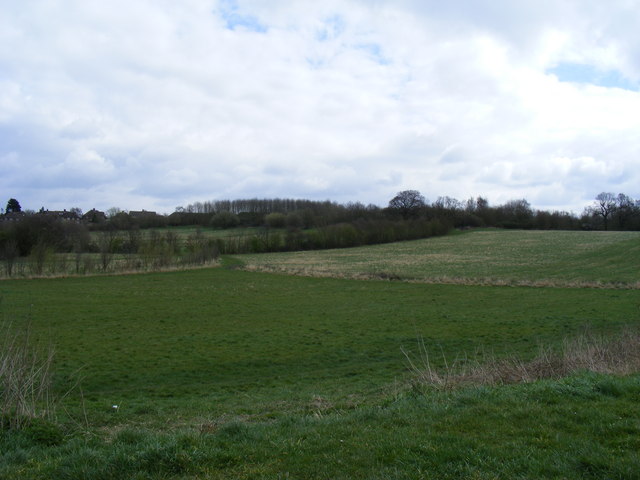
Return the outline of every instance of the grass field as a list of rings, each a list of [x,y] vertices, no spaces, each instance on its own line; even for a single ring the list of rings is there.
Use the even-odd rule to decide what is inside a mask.
[[[168,231],[169,231],[177,234],[181,240],[185,240],[188,236],[193,235],[198,233],[208,237],[215,238],[238,237],[255,235],[260,233],[264,230],[259,227],[247,227],[223,229],[211,227],[181,226],[177,227],[167,227],[155,230],[161,234]]]
[[[0,478],[32,479],[73,478],[640,478],[640,375],[620,377],[582,372],[560,380],[494,387],[476,386],[441,392],[414,383],[405,352],[418,359],[423,341],[436,367],[468,355],[533,357],[541,344],[553,347],[586,329],[607,334],[640,324],[640,296],[636,288],[575,288],[480,285],[486,283],[545,280],[564,261],[565,271],[554,279],[574,285],[636,286],[639,280],[638,235],[594,232],[512,232],[486,231],[415,242],[340,251],[265,256],[264,264],[299,271],[289,260],[307,258],[305,265],[320,265],[323,257],[337,277],[365,274],[367,251],[374,264],[369,272],[394,272],[398,277],[432,281],[438,277],[475,279],[461,285],[293,276],[225,268],[133,275],[1,281],[0,290],[2,316],[16,325],[30,323],[34,336],[55,347],[54,384],[57,395],[69,394],[58,403],[56,423],[35,424],[23,431],[0,430]],[[258,269],[259,256],[241,256],[247,266]]]
[[[166,227],[154,228],[146,230],[138,230],[143,236],[152,230],[155,234],[163,235],[169,232],[176,234],[181,242],[184,242],[189,236],[199,234],[211,238],[220,238],[253,235],[260,233],[262,229],[258,227],[249,227],[222,229],[213,227],[193,226],[175,226],[171,227]],[[92,231],[91,234],[94,241],[98,239],[102,233],[101,231]],[[125,230],[119,232],[122,236],[126,237],[129,233]]]
[[[476,284],[480,283],[499,284],[532,284],[562,286],[618,285],[637,288],[640,275],[640,232],[533,231],[476,230],[447,236],[394,244],[388,244],[349,249],[240,256],[249,270],[274,271],[300,275],[321,276],[340,276],[356,278],[395,278],[425,282]]]

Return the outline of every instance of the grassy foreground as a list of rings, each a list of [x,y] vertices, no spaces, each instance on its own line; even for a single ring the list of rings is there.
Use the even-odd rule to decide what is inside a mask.
[[[418,359],[422,340],[437,368],[469,354],[533,358],[540,344],[555,347],[587,326],[594,332],[611,333],[640,322],[640,297],[637,289],[546,288],[433,284],[327,278],[305,278],[218,268],[142,275],[2,281],[0,287],[3,316],[16,324],[31,324],[33,335],[55,347],[54,386],[58,396],[69,394],[57,404],[56,417],[36,422],[21,431],[0,429],[0,479],[334,478],[640,478],[640,375],[622,377],[580,372],[564,379],[495,387],[473,386],[443,392],[414,383],[404,351]],[[607,256],[628,284],[638,280],[638,273],[623,273],[635,254]],[[595,269],[576,266],[571,278],[590,282]],[[501,249],[517,249],[519,241],[503,232]],[[449,238],[455,251],[458,240],[473,237],[469,234]],[[394,245],[398,251],[414,248],[412,243]],[[583,238],[591,259],[594,246]],[[621,247],[604,241],[611,253]],[[510,275],[524,274],[512,264]]]
[[[490,388],[473,388],[447,393],[412,392],[377,405],[348,410],[329,411],[321,409],[305,414],[289,414],[267,422],[234,421],[218,424],[205,424],[198,429],[164,432],[127,428],[112,431],[109,435],[75,436],[45,445],[51,438],[36,429],[0,438],[0,478],[59,479],[183,479],[187,478],[214,479],[284,479],[530,479],[551,478],[574,479],[640,479],[640,405],[640,382],[638,377],[619,378],[584,373],[563,380]]]

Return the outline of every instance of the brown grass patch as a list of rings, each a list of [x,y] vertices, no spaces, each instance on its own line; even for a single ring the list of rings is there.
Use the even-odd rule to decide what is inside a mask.
[[[464,277],[446,276],[418,277],[381,269],[380,271],[366,272],[348,271],[337,266],[327,264],[321,267],[310,262],[308,266],[303,263],[284,262],[278,265],[272,264],[249,264],[238,268],[251,272],[273,273],[305,277],[349,279],[356,280],[386,280],[405,281],[409,283],[428,284],[439,284],[473,286],[502,286],[548,288],[585,288],[608,289],[625,289],[636,290],[640,289],[640,281],[634,282],[573,281],[569,280],[553,279],[527,280],[494,278],[488,277]]]
[[[414,376],[414,380],[417,384],[442,389],[448,389],[461,386],[524,383],[545,379],[558,379],[579,371],[585,370],[599,373],[623,375],[640,372],[640,328],[629,328],[615,336],[609,337],[587,332],[575,338],[565,340],[558,352],[546,347],[541,347],[537,356],[528,362],[514,357],[501,359],[493,358],[483,361],[465,359],[449,365],[445,363],[444,369],[440,371],[432,367],[424,342],[419,341],[420,354],[417,361],[403,350]]]
[[[16,429],[20,428],[34,418],[48,416],[51,412],[52,403],[51,392],[51,375],[54,353],[52,347],[42,350],[33,345],[30,334],[29,328],[19,330],[3,322],[0,326],[0,428],[6,427]]]

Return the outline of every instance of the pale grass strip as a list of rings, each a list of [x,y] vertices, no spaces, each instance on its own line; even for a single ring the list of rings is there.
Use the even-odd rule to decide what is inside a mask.
[[[499,286],[571,288],[617,289],[634,290],[640,289],[640,281],[630,282],[577,281],[573,280],[544,279],[538,280],[527,280],[487,278],[450,277],[446,276],[430,277],[404,277],[393,272],[377,272],[373,273],[359,272],[347,272],[326,268],[283,266],[266,264],[260,265],[250,264],[242,267],[244,271],[285,274],[296,276],[324,278],[334,278],[364,280],[397,280],[409,283],[424,284],[440,284],[478,286]]]
[[[589,371],[607,374],[625,375],[640,372],[640,330],[628,328],[616,336],[608,337],[587,332],[575,338],[565,340],[559,352],[541,347],[537,356],[528,362],[514,357],[499,359],[494,357],[487,360],[462,359],[454,362],[450,365],[446,363],[442,369],[434,368],[423,340],[418,341],[418,358],[414,357],[403,350],[416,384],[445,389],[468,385],[488,385],[526,383],[544,379],[558,379],[579,371]]]

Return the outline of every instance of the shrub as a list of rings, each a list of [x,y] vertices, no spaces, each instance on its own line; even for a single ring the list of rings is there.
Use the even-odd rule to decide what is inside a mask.
[[[216,260],[219,256],[218,244],[215,239],[208,239],[199,231],[187,237],[185,244],[185,249],[186,251],[183,257],[183,262],[187,264],[204,264]]]
[[[265,216],[265,224],[270,228],[284,228],[286,224],[286,216],[281,213],[271,213]]]
[[[240,220],[237,214],[228,211],[223,211],[214,215],[211,220],[211,226],[217,228],[226,229],[236,227],[240,224]]]
[[[303,219],[300,213],[296,212],[291,212],[287,214],[286,219],[286,223],[287,227],[295,229],[300,228],[303,226]]]

